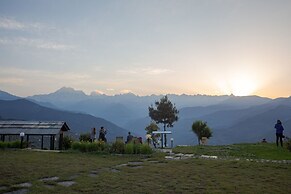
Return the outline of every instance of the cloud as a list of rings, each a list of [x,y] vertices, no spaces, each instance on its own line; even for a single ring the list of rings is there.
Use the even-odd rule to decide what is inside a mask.
[[[110,91],[114,91],[116,90],[112,88],[108,88],[105,90]]]
[[[22,84],[24,80],[20,78],[10,78],[8,77],[4,78],[6,77],[1,77],[0,80],[0,84],[7,84],[20,85]]]
[[[147,68],[149,69],[144,69],[144,71],[146,74],[153,75],[159,75],[167,73],[172,72],[171,70],[167,69],[163,69],[155,68],[157,69]]]
[[[75,46],[65,44],[58,42],[54,41],[50,41],[43,39],[28,38],[22,37],[18,37],[10,38],[12,37],[7,38],[3,37],[0,40],[0,45],[22,46],[26,46],[33,47],[41,49],[54,50],[70,50],[76,47],[73,47]],[[23,31],[27,31],[31,33],[33,35],[39,34],[41,35],[48,34],[49,31],[55,32],[59,31],[56,28],[45,24],[34,22],[24,22],[20,21],[10,18],[4,17],[0,17],[0,29],[9,30]]]
[[[48,41],[40,39],[31,39],[20,37],[16,38],[4,38],[0,39],[0,45],[17,46],[33,47],[41,49],[56,50],[60,51],[61,50],[71,50],[75,48],[74,46],[55,42]]]
[[[12,19],[4,18],[0,18],[0,28],[4,29],[13,30],[21,30],[25,28],[25,25],[24,24]]]
[[[143,74],[152,75],[159,75],[173,72],[172,70],[168,69],[147,67],[147,68],[130,69],[120,70],[117,71],[117,73],[124,74],[141,75]]]
[[[52,27],[50,27],[46,25],[39,23],[24,22],[18,21],[14,19],[5,17],[0,17],[0,29],[13,30],[25,30],[29,31],[36,30],[44,30],[55,29]]]

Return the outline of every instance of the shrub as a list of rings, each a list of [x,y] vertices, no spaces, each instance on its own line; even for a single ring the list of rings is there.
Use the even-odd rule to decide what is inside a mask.
[[[287,150],[288,149],[291,153],[291,139],[288,139],[286,143]]]
[[[151,154],[153,152],[149,145],[145,144],[142,144],[140,147],[140,153],[143,154]]]
[[[72,146],[73,150],[78,150],[82,152],[87,152],[87,145],[86,147],[87,142],[73,142]]]
[[[133,143],[129,143],[125,145],[125,154],[134,154],[134,144]]]
[[[112,144],[111,146],[102,141],[99,141],[91,143],[89,142],[73,142],[72,145],[72,149],[74,150],[78,150],[82,152],[105,152],[109,153],[109,152],[113,153],[122,154],[151,154],[152,152],[152,150],[148,145],[144,144],[136,144],[132,143],[126,144],[125,143],[121,141],[117,141]]]
[[[7,147],[7,143],[5,142],[0,142],[0,148],[3,149]]]
[[[73,142],[72,145],[72,149],[75,150],[79,150],[79,149],[81,142]]]
[[[13,142],[9,142],[10,144],[9,143],[10,148],[21,148],[21,142],[19,141],[15,141]],[[23,148],[27,147],[27,143],[23,142],[22,146]]]
[[[126,147],[123,141],[118,141],[114,142],[111,146],[111,149],[110,149],[112,153],[122,154],[125,153],[125,147]]]
[[[109,153],[108,145],[104,142],[100,141],[96,142],[92,142],[94,143],[86,142],[73,142],[72,145],[72,149],[74,150],[78,150],[82,152],[97,152],[106,151],[106,149]]]
[[[11,142],[0,142],[0,147],[1,149],[10,148],[21,148],[21,142],[19,141],[15,141]],[[27,142],[23,142],[22,148],[23,146],[23,148],[27,147],[28,143],[27,145]]]
[[[135,143],[133,147],[134,149],[134,154],[140,154],[140,149],[142,144],[138,143]]]
[[[71,148],[73,142],[72,138],[68,136],[64,136],[63,138],[63,142],[62,143],[63,149],[65,149],[66,150]]]
[[[86,133],[84,134],[80,134],[79,140],[81,141],[88,142],[90,141],[90,133]]]
[[[102,151],[103,152],[104,151],[109,152],[110,150],[110,146],[106,143],[103,141],[98,141],[96,142],[98,149],[98,151]]]
[[[85,144],[84,142],[86,149],[86,151],[89,152],[94,152],[98,151],[98,146],[96,142],[91,143],[87,142]]]

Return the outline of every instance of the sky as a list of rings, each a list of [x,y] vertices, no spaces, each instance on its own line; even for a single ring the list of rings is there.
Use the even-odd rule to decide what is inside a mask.
[[[24,0],[0,0],[0,90],[24,97],[36,94],[45,94],[53,92],[64,86],[71,87],[83,91],[88,94],[92,92],[111,95],[131,92],[141,96],[155,94],[197,94],[218,95],[233,94],[238,96],[255,95],[273,98],[291,96],[291,0],[285,0],[102,0]]]

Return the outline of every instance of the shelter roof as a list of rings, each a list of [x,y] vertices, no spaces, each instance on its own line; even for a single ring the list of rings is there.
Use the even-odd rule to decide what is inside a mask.
[[[70,130],[66,122],[62,121],[0,121],[0,134],[15,135],[13,134],[17,135],[24,131],[25,134],[32,135],[52,135],[60,133],[62,131],[66,131]]]

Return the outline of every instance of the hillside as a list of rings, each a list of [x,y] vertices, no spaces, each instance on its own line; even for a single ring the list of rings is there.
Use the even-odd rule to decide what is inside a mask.
[[[0,100],[15,100],[20,98],[16,96],[4,91],[0,90]]]
[[[211,109],[211,107],[205,107],[204,109],[208,110],[209,114],[205,114],[205,111],[199,114],[201,107],[192,109],[192,115],[188,112],[186,117],[181,116],[180,119],[173,128],[173,132],[176,137],[176,144],[187,144],[190,142],[196,144],[195,136],[191,130],[192,121],[199,120],[206,121],[213,131],[213,136],[209,143],[212,144],[226,144],[246,142],[257,142],[264,138],[272,142],[274,141],[274,124],[277,119],[281,119],[285,128],[285,133],[287,136],[291,136],[290,124],[291,106],[290,96],[289,98],[276,99],[264,104],[244,109],[223,110],[215,109]],[[181,115],[186,115],[181,109]],[[193,110],[199,110],[195,113]]]
[[[16,100],[8,101],[0,100],[0,118],[3,119],[28,120],[54,121],[59,120],[66,121],[68,125],[71,129],[71,132],[76,133],[85,133],[90,132],[91,128],[95,126],[98,130],[102,126],[108,129],[107,138],[110,140],[115,139],[116,136],[122,136],[126,137],[128,131],[110,122],[103,119],[99,118],[86,114],[55,110],[50,108],[43,107],[27,100],[23,99],[18,99],[20,100]]]

